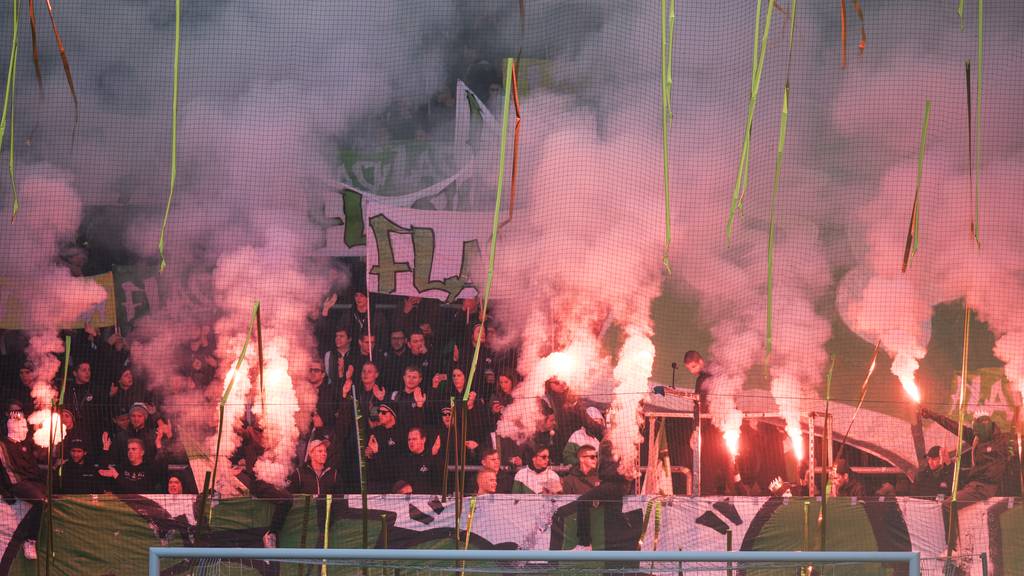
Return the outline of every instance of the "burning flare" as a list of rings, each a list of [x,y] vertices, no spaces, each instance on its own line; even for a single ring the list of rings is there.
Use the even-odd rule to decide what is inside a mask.
[[[798,462],[802,462],[804,457],[804,450],[802,432],[799,426],[787,426],[786,431],[791,441],[793,448],[793,452]]]
[[[726,446],[734,461],[738,455],[739,449],[740,432],[739,428],[731,428],[723,431],[723,435]]]
[[[896,356],[892,366],[892,371],[899,379],[903,388],[909,397],[916,403],[921,403],[921,398],[920,391],[914,379],[914,375],[919,366],[918,362],[914,357],[901,353]]]
[[[67,431],[66,427],[63,423],[59,412],[52,412],[48,409],[42,409],[31,414],[28,419],[29,424],[36,428],[32,437],[33,441],[37,446],[45,448],[50,446],[51,432],[51,428],[53,431],[53,440],[54,444],[60,443],[66,435]]]

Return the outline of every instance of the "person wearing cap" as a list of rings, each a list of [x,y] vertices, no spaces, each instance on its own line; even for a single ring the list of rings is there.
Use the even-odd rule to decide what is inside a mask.
[[[58,484],[57,489],[61,494],[98,494],[107,491],[111,488],[107,480],[99,475],[98,465],[87,460],[88,452],[84,440],[72,437],[67,443],[69,459],[61,465],[57,477]]]
[[[312,439],[307,446],[305,462],[294,471],[289,479],[288,488],[292,494],[306,494],[316,497],[321,497],[327,494],[334,494],[339,487],[337,470],[328,465],[328,441],[324,439]]]
[[[946,496],[951,495],[953,470],[951,465],[943,457],[940,447],[936,445],[931,447],[926,455],[926,462],[917,472],[913,486],[913,494],[916,496],[929,497],[933,498],[938,495]]]
[[[867,494],[864,485],[856,476],[851,474],[851,469],[845,459],[837,459],[835,465],[834,476],[832,482],[832,496],[841,497],[852,497],[860,499],[865,498]]]
[[[569,465],[575,465],[579,463],[577,452],[582,446],[589,446],[596,451],[604,437],[604,418],[601,412],[597,407],[591,406],[585,410],[585,420],[582,426],[571,434],[563,451],[563,463]]]
[[[371,430],[368,435],[364,454],[367,462],[370,490],[375,493],[386,493],[396,479],[395,468],[396,459],[401,452],[406,440],[405,428],[399,426],[397,416],[390,404],[382,403],[370,411],[370,420]]]
[[[1012,475],[1011,459],[1017,457],[1015,444],[1010,435],[1002,432],[997,424],[988,415],[977,417],[970,426],[963,425],[963,439],[970,447],[968,454],[972,464],[961,479],[963,485],[958,491],[957,500],[966,502],[982,500],[1010,491],[1006,489],[1020,480]],[[932,420],[953,434],[957,433],[957,421],[922,407],[921,416]]]
[[[156,427],[150,423],[150,407],[141,402],[136,402],[129,409],[129,423],[127,428],[123,430],[118,430],[113,440],[112,452],[106,456],[124,465],[128,441],[134,439],[142,440],[145,451],[149,458],[155,457],[158,453],[157,440],[158,433]],[[103,436],[109,434],[104,431]]]
[[[520,469],[515,475],[512,492],[518,494],[558,494],[562,492],[562,484],[561,479],[555,471],[550,468],[550,449],[546,447],[530,448],[528,465]]]

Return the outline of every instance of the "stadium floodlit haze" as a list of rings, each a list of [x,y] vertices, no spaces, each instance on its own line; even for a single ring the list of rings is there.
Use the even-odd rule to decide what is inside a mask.
[[[1021,210],[1024,11],[1009,2],[655,2],[497,2],[179,2],[11,3],[0,8],[0,61],[8,63],[0,129],[0,374],[0,528],[0,573],[143,574],[149,546],[324,548],[471,548],[505,550],[693,550],[848,550],[920,552],[929,570],[1011,574],[1024,563],[1021,468],[1024,335]],[[222,562],[255,573],[290,573],[294,565]],[[165,573],[201,573],[199,559],[165,560]]]

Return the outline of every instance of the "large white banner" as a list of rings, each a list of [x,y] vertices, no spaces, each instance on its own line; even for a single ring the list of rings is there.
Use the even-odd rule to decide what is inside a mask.
[[[421,210],[395,206],[379,202],[368,196],[363,196],[363,211],[366,246],[367,287],[369,292],[433,298],[452,302],[457,299],[477,297],[477,283],[482,283],[485,277],[483,254],[489,243],[493,213]]]

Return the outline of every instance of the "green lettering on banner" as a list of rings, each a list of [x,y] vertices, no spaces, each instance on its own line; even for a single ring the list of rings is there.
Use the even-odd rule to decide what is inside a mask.
[[[364,246],[366,243],[366,239],[363,221],[362,194],[347,188],[342,190],[344,215],[345,219],[344,226],[344,240],[347,247]]]
[[[434,229],[421,227],[404,228],[391,221],[382,213],[369,218],[369,224],[377,244],[378,263],[371,267],[368,273],[378,276],[377,293],[393,294],[397,286],[397,273],[413,272],[413,285],[418,292],[422,293],[434,290],[447,293],[446,303],[454,302],[465,289],[474,287],[470,275],[474,259],[480,257],[481,251],[477,239],[463,242],[462,257],[459,274],[440,280],[432,279],[435,248]],[[408,262],[396,262],[391,237],[391,233],[411,235],[414,257],[414,261],[411,269]]]
[[[448,294],[447,303],[453,303],[465,288],[472,285],[468,277],[466,268],[467,260],[464,243],[461,271],[459,275],[449,277],[441,281],[431,279],[435,249],[433,229],[413,227],[414,271],[413,285],[420,293],[432,290],[444,291]]]
[[[410,234],[411,230],[400,227],[382,214],[378,214],[369,219],[369,224],[374,235],[377,246],[378,262],[367,273],[378,276],[377,292],[385,294],[393,294],[396,288],[396,275],[401,272],[410,272],[411,268],[407,262],[396,263],[394,259],[394,254],[390,237],[390,233]]]

